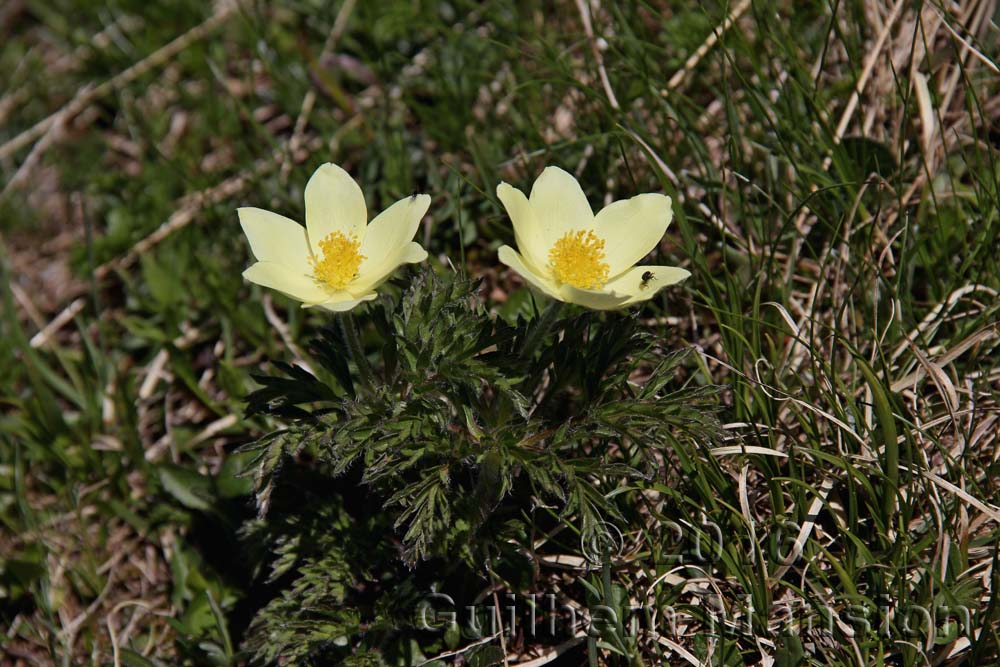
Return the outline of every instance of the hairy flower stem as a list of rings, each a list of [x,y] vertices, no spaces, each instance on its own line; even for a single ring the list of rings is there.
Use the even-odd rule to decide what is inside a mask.
[[[520,353],[522,359],[530,359],[538,346],[549,332],[556,321],[562,309],[563,303],[553,299],[546,308],[525,337]]]
[[[362,385],[367,393],[374,393],[374,373],[365,355],[357,326],[351,314],[346,312],[339,315],[339,321],[345,342],[358,370]]]

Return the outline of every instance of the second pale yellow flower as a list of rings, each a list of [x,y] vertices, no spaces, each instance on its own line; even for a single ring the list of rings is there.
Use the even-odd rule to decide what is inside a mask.
[[[556,167],[547,167],[536,180],[528,198],[519,190],[505,183],[498,185],[497,194],[511,218],[518,250],[503,245],[499,250],[499,259],[518,273],[531,285],[552,298],[598,310],[622,308],[651,298],[660,288],[679,282],[691,274],[675,266],[635,265],[658,245],[673,217],[670,198],[660,194],[641,194],[626,200],[613,202],[595,215],[577,180],[571,175]]]

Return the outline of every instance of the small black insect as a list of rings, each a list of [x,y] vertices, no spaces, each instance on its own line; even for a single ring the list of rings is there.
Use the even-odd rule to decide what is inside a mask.
[[[650,281],[656,280],[654,274],[650,271],[645,271],[641,277],[640,289],[646,289],[649,285]]]

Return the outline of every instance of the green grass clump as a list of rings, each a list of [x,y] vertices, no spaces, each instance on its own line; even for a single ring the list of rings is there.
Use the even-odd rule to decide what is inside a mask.
[[[24,0],[0,8],[0,218],[3,314],[0,327],[0,645],[12,664],[231,664],[349,656],[358,664],[421,664],[418,655],[483,665],[561,651],[553,663],[740,664],[992,664],[998,660],[997,315],[1000,185],[997,161],[997,40],[991,3],[778,2],[433,2],[152,3]],[[373,209],[418,190],[435,194],[428,223],[418,234],[443,285],[455,285],[451,266],[484,283],[461,325],[496,336],[536,312],[531,296],[494,255],[514,235],[493,190],[501,179],[524,189],[548,163],[576,173],[595,207],[641,192],[662,191],[674,197],[676,220],[653,260],[693,272],[635,315],[573,316],[562,330],[589,345],[624,322],[658,341],[629,376],[601,364],[566,371],[580,348],[558,346],[534,386],[507,367],[458,392],[478,405],[472,417],[423,399],[401,408],[398,386],[363,413],[329,413],[317,441],[278,439],[265,467],[240,446],[305,419],[301,413],[262,410],[259,378],[314,370],[339,402],[347,391],[308,346],[331,320],[241,281],[250,257],[233,209],[250,204],[302,219],[302,188],[315,166],[337,161],[358,179]],[[581,483],[579,504],[545,495],[522,455],[556,456],[563,436],[540,427],[528,448],[515,393],[530,407],[555,383],[566,393],[532,417],[560,425],[610,381],[618,391],[657,392],[655,369],[667,362],[672,389],[722,388],[710,410],[724,424],[718,440],[685,441],[687,421],[632,480],[611,467],[553,477],[553,489]],[[635,608],[622,628],[599,614],[594,638],[531,636],[520,623],[502,642],[415,628],[431,587],[480,606],[552,592],[558,609]],[[407,290],[429,289],[421,275],[399,280],[362,331],[370,360],[385,379],[406,371],[405,345],[444,341],[392,336]],[[364,479],[384,454],[394,467],[417,439],[396,420],[408,410],[437,437],[433,462],[416,453],[401,474]],[[596,570],[578,533],[599,518],[623,534]],[[480,456],[469,438],[489,410],[503,408],[506,420],[491,420],[499,461]],[[339,429],[334,414],[370,429],[401,428],[384,450],[358,446],[364,430]],[[478,479],[494,478],[501,515],[476,520]],[[492,552],[461,551],[477,520],[490,524]],[[630,440],[595,428],[594,437],[620,463]],[[440,438],[448,423],[462,426],[449,451]],[[311,604],[330,616],[296,626]],[[488,341],[470,337],[468,350],[489,355]],[[31,129],[68,106],[59,123]]]

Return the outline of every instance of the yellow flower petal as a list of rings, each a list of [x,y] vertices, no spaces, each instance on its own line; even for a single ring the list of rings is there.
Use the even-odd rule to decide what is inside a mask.
[[[547,167],[536,180],[531,191],[529,202],[540,227],[544,248],[540,251],[533,250],[531,254],[544,256],[556,241],[570,231],[591,229],[595,216],[579,183],[572,175],[557,167]]]
[[[616,276],[635,264],[657,247],[673,217],[671,198],[660,194],[639,194],[629,199],[614,202],[599,212],[595,217],[594,228],[595,233],[606,242],[605,250],[610,276]]]
[[[496,193],[504,207],[512,223],[517,246],[528,262],[536,266],[545,266],[549,243],[528,199],[520,190],[502,181],[497,187]]]
[[[237,210],[241,226],[250,244],[253,255],[258,261],[273,262],[289,267],[303,267],[308,261],[310,254],[305,228],[288,218],[259,208],[244,207]]]
[[[514,270],[529,284],[552,298],[563,300],[559,294],[559,290],[552,280],[527,265],[521,255],[509,246],[504,245],[499,248],[498,257],[501,262]]]
[[[559,298],[565,302],[577,304],[595,310],[610,310],[620,308],[627,304],[629,300],[629,295],[612,293],[608,291],[588,290],[578,288],[568,285],[561,285]]]
[[[428,256],[427,252],[418,242],[409,242],[404,248],[402,252],[397,259],[400,265],[404,263],[419,263],[425,261]]]
[[[409,242],[390,259],[385,261],[379,268],[368,273],[362,273],[355,281],[348,285],[346,289],[355,294],[376,288],[388,279],[403,263],[419,263],[425,261],[428,256],[427,252],[419,243]]]
[[[690,272],[679,267],[663,266],[647,266],[639,265],[625,272],[608,283],[604,288],[620,295],[628,295],[626,306],[650,299],[663,287],[681,282],[690,276]],[[646,273],[650,274],[648,280],[642,280]]]
[[[412,240],[431,202],[431,198],[426,194],[412,196],[398,201],[381,213],[368,225],[360,251],[366,258],[359,267],[355,284],[371,284],[396,268],[400,263],[398,257]]]
[[[314,173],[305,187],[305,215],[309,243],[314,253],[318,255],[322,252],[318,244],[336,231],[348,237],[354,237],[359,241],[363,240],[367,219],[367,210],[363,194],[357,183],[340,167],[331,163],[327,163],[320,166]]]
[[[330,299],[329,292],[318,285],[312,276],[308,266],[304,265],[299,269],[293,269],[278,263],[266,261],[258,261],[243,272],[244,279],[268,288],[276,290],[290,297],[303,302],[315,304]]]
[[[340,294],[346,295],[347,293],[339,293],[337,297],[317,304],[310,304],[327,310],[333,312],[345,312],[352,309],[361,303],[373,300],[378,296],[375,292],[371,292],[353,298],[348,295],[342,299]],[[308,307],[305,303],[302,307]]]

